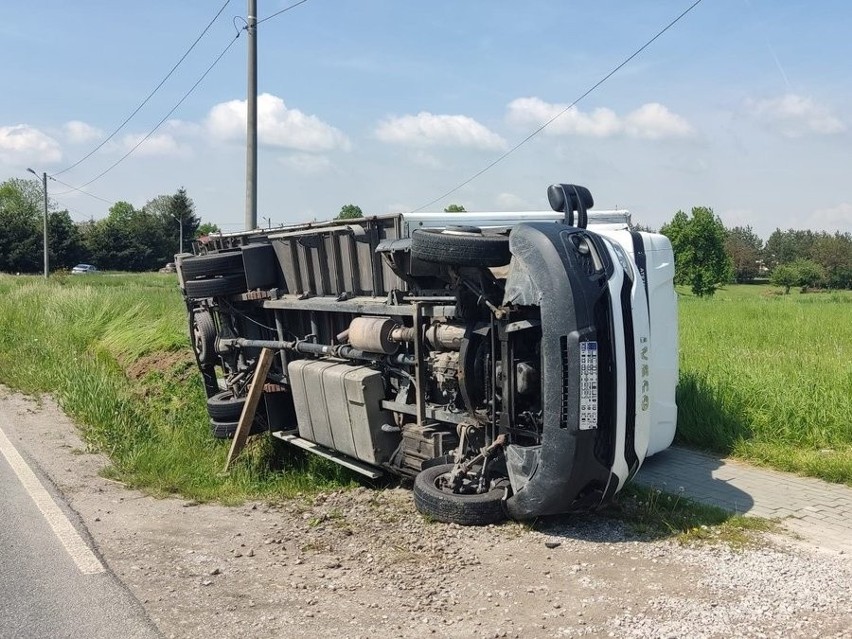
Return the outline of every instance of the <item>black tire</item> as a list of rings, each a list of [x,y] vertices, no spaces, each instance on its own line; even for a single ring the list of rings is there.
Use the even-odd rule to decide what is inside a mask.
[[[420,513],[434,520],[462,525],[487,525],[501,522],[507,518],[503,505],[504,488],[496,488],[484,494],[456,494],[443,491],[437,485],[437,479],[453,470],[453,464],[444,464],[425,469],[416,476],[413,489],[415,506]]]
[[[219,296],[226,296],[241,293],[248,290],[244,273],[226,275],[210,279],[196,280],[185,280],[184,284],[187,297],[194,299],[201,299]]]
[[[493,234],[479,234],[467,232],[445,232],[433,229],[418,229],[412,234],[411,247],[411,255],[415,258],[429,262],[460,266],[483,267],[503,266],[511,261],[508,236]]]
[[[207,399],[207,411],[212,420],[224,422],[238,421],[244,407],[246,398],[234,398],[230,391],[225,391],[216,394]]]
[[[193,312],[192,339],[192,344],[199,361],[200,365],[208,365],[215,364],[218,356],[215,350],[215,343],[217,335],[215,324],[208,310]]]
[[[181,263],[181,272],[185,281],[200,278],[211,278],[216,276],[243,273],[244,269],[242,254],[239,250],[234,252],[214,253],[184,258]]]
[[[217,439],[232,439],[236,433],[239,424],[238,420],[230,422],[220,422],[211,420],[211,435]],[[252,425],[249,434],[254,435],[263,433],[267,431],[266,425],[256,420]]]

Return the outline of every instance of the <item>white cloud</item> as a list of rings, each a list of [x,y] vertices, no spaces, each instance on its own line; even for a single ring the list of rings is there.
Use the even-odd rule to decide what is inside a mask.
[[[66,139],[72,143],[85,143],[100,139],[104,136],[103,131],[93,126],[78,120],[73,120],[66,123],[63,127]]]
[[[653,139],[686,137],[694,133],[691,125],[682,117],[673,113],[660,103],[647,103],[624,117],[624,125],[625,131],[630,137]]]
[[[374,133],[378,139],[387,143],[421,147],[435,146],[468,147],[490,150],[503,149],[506,145],[505,140],[472,118],[462,115],[437,115],[422,111],[418,114],[389,118],[379,123]]]
[[[194,136],[197,137],[203,135],[205,131],[204,127],[198,123],[184,120],[174,119],[170,119],[164,123],[160,130],[174,134],[180,137]]]
[[[174,136],[168,133],[155,133],[145,140],[139,147],[135,149],[134,153],[141,156],[187,156],[190,152],[189,148],[178,143]],[[129,151],[141,141],[145,136],[141,134],[128,134],[121,138],[119,145],[125,152]]]
[[[568,105],[546,102],[536,97],[514,99],[508,106],[507,119],[511,124],[528,127],[537,127],[557,117],[543,132],[550,135],[575,135],[595,137],[609,137],[620,135],[644,139],[682,138],[692,135],[694,131],[691,125],[682,117],[672,112],[660,103],[648,103],[622,117],[610,108],[601,107],[586,113],[575,107],[566,110]]]
[[[298,172],[305,174],[319,174],[327,171],[332,167],[332,163],[328,156],[299,153],[280,158],[281,163]]]
[[[745,104],[746,110],[752,115],[765,121],[777,129],[784,135],[788,137],[799,137],[808,132],[826,135],[843,132],[847,128],[844,122],[831,113],[827,107],[820,105],[810,98],[790,93],[777,98],[765,99],[748,99]]]
[[[307,152],[328,151],[336,149],[350,150],[351,144],[347,137],[339,130],[312,115],[287,107],[282,99],[267,92],[258,96],[258,143],[262,146],[268,146],[293,149]],[[247,103],[243,100],[233,100],[215,105],[210,111],[205,121],[206,128],[217,139],[229,141],[244,141],[246,132],[246,113]]]
[[[551,135],[585,135],[597,137],[607,137],[618,133],[621,129],[621,125],[615,112],[606,108],[599,108],[589,113],[583,113],[574,106],[548,126],[544,131]],[[539,126],[555,117],[565,109],[568,105],[548,103],[536,97],[514,99],[508,106],[507,118],[510,123],[523,126]]]
[[[59,161],[62,155],[60,146],[58,142],[38,129],[26,124],[6,126],[0,127],[0,161],[10,164],[23,164],[31,162],[38,163],[50,163]]]

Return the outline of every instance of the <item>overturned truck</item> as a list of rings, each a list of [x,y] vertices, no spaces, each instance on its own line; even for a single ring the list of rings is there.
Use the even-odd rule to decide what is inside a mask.
[[[434,519],[462,524],[482,524],[592,509],[607,502],[637,471],[645,458],[670,446],[676,422],[677,328],[671,245],[664,236],[631,230],[626,212],[591,212],[593,197],[584,187],[558,184],[546,191],[553,212],[404,214],[288,226],[277,229],[211,236],[177,259],[179,281],[186,300],[194,349],[205,386],[213,436],[233,437],[262,348],[274,351],[274,362],[263,380],[263,397],[250,432],[265,432],[373,478],[388,472],[413,478],[416,508]]]

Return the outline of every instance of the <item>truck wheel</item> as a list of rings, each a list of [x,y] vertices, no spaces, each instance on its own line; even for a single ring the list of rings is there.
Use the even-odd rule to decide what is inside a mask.
[[[215,394],[207,399],[207,410],[210,417],[214,420],[223,422],[238,421],[246,401],[245,398],[235,398],[229,390]]]
[[[184,280],[191,280],[202,277],[210,278],[215,276],[242,273],[244,269],[242,254],[239,250],[234,252],[214,253],[184,258],[181,263],[181,269]]]
[[[232,439],[237,431],[239,421],[225,422],[220,422],[211,420],[211,435],[217,439]],[[252,425],[249,432],[250,435],[260,434],[267,431],[266,425],[256,420]]]
[[[511,257],[508,236],[493,234],[485,234],[475,227],[449,227],[445,230],[427,229],[419,229],[413,232],[411,242],[411,255],[418,259],[429,262],[460,266],[484,267],[503,266],[510,262]]]
[[[445,491],[439,486],[439,480],[453,470],[453,464],[444,464],[425,469],[416,476],[413,489],[415,506],[420,513],[437,521],[462,525],[485,525],[501,522],[507,518],[503,506],[503,498],[506,491],[502,488],[496,488],[484,494],[457,494]]]
[[[192,333],[193,341],[193,347],[201,365],[206,365],[215,364],[217,360],[217,355],[215,349],[215,342],[217,334],[215,324],[209,311],[199,311],[193,313]]]
[[[201,299],[219,296],[226,296],[241,293],[247,291],[247,286],[245,276],[243,273],[219,276],[211,279],[193,280],[185,280],[184,284],[187,297],[194,299]]]

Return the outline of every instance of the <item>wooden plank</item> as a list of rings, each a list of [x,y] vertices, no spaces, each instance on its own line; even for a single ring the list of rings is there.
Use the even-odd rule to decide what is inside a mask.
[[[263,347],[257,363],[247,399],[244,405],[237,428],[233,439],[224,470],[227,472],[233,460],[237,457],[244,447],[254,419],[256,411],[273,358],[273,350]]]

